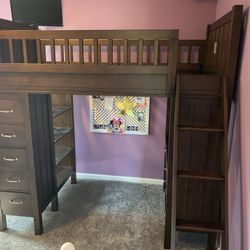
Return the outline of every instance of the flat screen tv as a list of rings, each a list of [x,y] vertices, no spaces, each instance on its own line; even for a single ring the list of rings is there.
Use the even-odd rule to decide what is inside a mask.
[[[13,21],[22,23],[27,25],[42,26],[61,26],[63,25],[62,18],[62,9],[61,0],[10,0],[11,6],[12,17]]]

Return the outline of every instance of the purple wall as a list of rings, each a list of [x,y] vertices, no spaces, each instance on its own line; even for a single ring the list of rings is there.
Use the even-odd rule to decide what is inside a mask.
[[[165,124],[166,104],[166,98],[152,98],[151,101],[150,124],[150,136],[140,136],[103,134],[93,133],[89,132],[89,104],[88,97],[76,96],[74,98],[75,117],[76,131],[76,146],[78,170],[83,172],[126,176],[134,176],[152,178],[161,178],[163,170],[163,152]]]
[[[249,152],[250,146],[250,133],[249,129],[250,119],[250,101],[249,97],[250,93],[250,80],[249,76],[250,60],[250,24],[246,22],[244,33],[244,42],[241,61],[240,63],[241,67],[238,82],[240,89],[239,93],[237,114],[235,126],[235,132],[233,140],[233,149],[230,163],[229,176],[229,207],[230,229],[230,250],[250,250],[250,181],[249,183],[250,175],[250,170],[249,166],[250,162],[250,156]],[[244,4],[245,14],[247,18],[250,5],[250,0],[219,0],[217,5],[216,16],[219,17],[229,11],[233,5],[240,4]],[[241,222],[241,212],[242,214],[242,224]],[[243,246],[241,241],[243,236]],[[240,194],[242,189],[242,195]]]
[[[85,0],[62,0],[63,4],[63,9],[64,29],[180,29],[180,38],[193,39],[202,39],[205,37],[207,24],[214,21],[215,17],[216,4],[217,0],[135,0],[106,0],[108,1],[93,0],[89,1]]]

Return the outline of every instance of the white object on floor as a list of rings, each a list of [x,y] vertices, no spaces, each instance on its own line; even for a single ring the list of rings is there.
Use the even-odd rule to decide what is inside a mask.
[[[76,250],[75,245],[74,247],[73,243],[69,242],[65,242],[61,247],[60,250]]]

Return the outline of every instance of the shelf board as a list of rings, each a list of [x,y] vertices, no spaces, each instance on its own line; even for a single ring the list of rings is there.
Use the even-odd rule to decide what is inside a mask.
[[[58,165],[56,169],[57,185],[57,189],[60,190],[61,188],[72,174],[73,174],[73,166],[69,166],[59,165],[59,167]]]
[[[206,132],[211,132],[222,133],[225,131],[221,128],[217,128],[203,127],[189,126],[185,126],[179,125],[179,130],[187,131],[191,131]]]
[[[55,118],[60,115],[72,109],[70,108],[72,107],[64,106],[53,106],[52,109],[53,118]]]
[[[55,154],[56,162],[56,166],[62,161],[72,152],[73,148],[71,147],[61,146],[59,146],[55,148]]]
[[[216,174],[208,172],[200,172],[192,171],[178,170],[177,172],[177,176],[180,178],[186,178],[199,180],[216,181],[224,181],[224,177],[218,174]]]
[[[224,231],[222,224],[218,223],[202,223],[187,221],[181,220],[177,220],[176,223],[176,230],[181,231],[186,231],[202,233],[223,233]]]
[[[54,142],[57,143],[59,141],[65,136],[72,131],[72,128],[66,127],[54,127]]]

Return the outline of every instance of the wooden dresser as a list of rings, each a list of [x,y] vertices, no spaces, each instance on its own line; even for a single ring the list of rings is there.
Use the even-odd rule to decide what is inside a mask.
[[[62,172],[56,169],[57,161],[58,157],[56,153],[54,142],[55,140],[53,132],[53,120],[51,95],[43,94],[1,94],[0,97],[0,209],[0,230],[6,229],[6,215],[30,216],[34,218],[35,234],[40,234],[43,232],[42,213],[51,201],[52,203],[52,210],[58,210],[58,205],[57,192],[59,189],[72,174],[73,178],[71,182],[75,182],[74,147],[71,143],[71,171]],[[60,177],[56,176],[56,172],[60,172]]]

